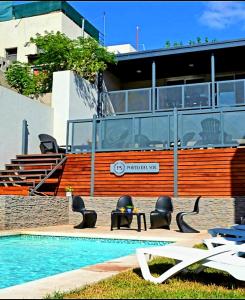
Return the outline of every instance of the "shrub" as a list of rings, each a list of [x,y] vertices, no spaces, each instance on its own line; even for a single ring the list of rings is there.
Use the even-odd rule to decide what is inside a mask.
[[[37,95],[43,93],[50,92],[52,89],[53,72],[67,70],[74,71],[82,77],[94,83],[98,72],[101,72],[105,71],[109,63],[115,63],[115,54],[108,52],[106,48],[100,45],[97,41],[92,38],[86,38],[80,37],[74,40],[70,39],[64,33],[45,32],[44,36],[36,33],[36,37],[31,37],[29,44],[35,44],[38,50],[37,58],[34,62],[34,67],[37,66],[40,70],[37,75],[32,73],[30,64],[18,62],[16,62],[11,65],[6,73],[6,78],[10,86],[15,88],[20,93],[26,95]]]

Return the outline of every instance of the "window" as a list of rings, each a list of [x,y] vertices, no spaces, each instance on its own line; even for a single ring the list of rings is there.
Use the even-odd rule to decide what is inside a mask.
[[[8,48],[10,49],[6,49],[6,59],[7,59],[11,61],[16,61],[17,59],[17,48]]]
[[[33,64],[33,63],[37,58],[37,54],[31,54],[27,56],[28,58],[28,63]]]

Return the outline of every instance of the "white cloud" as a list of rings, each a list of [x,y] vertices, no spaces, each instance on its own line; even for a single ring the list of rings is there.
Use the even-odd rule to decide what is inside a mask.
[[[210,2],[212,1],[208,2],[205,2],[205,9],[202,14],[200,18],[200,22],[203,24],[215,29],[224,29],[234,24],[240,23],[243,27],[245,24],[245,3],[238,1],[216,1]]]

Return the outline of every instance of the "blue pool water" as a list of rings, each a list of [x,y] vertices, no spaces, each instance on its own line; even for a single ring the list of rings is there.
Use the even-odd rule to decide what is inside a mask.
[[[141,247],[146,247],[166,245],[168,242],[148,241],[124,240],[89,238],[58,237],[48,236],[22,235],[16,235],[14,236],[0,237],[0,288],[3,288],[42,278],[60,273],[103,262],[135,253],[135,249]]]

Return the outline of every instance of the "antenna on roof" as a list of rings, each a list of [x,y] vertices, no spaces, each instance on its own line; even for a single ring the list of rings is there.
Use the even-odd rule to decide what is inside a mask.
[[[136,26],[136,49],[138,52],[139,44],[139,26]]]
[[[104,42],[104,47],[106,43],[105,37],[106,35],[105,20],[106,22],[106,12],[103,12],[103,28]]]

